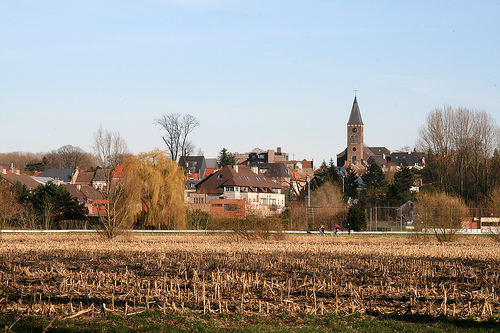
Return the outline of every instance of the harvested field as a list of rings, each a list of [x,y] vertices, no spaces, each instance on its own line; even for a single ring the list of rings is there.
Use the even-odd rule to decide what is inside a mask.
[[[474,317],[481,320],[500,314],[499,289],[500,245],[486,237],[467,237],[449,245],[400,237],[321,236],[317,235],[291,236],[279,241],[239,241],[228,236],[170,235],[128,235],[109,241],[92,234],[61,235],[3,234],[0,241],[0,314],[57,316],[63,318],[98,315],[106,311],[132,315],[151,309],[166,312],[181,310],[201,312],[236,312],[245,314],[308,313],[322,314],[328,312],[343,314],[357,313],[378,316],[409,314],[451,315],[459,318]]]

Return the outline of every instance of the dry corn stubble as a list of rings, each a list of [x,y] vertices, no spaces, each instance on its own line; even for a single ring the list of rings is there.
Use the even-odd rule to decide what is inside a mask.
[[[340,237],[292,236],[280,241],[235,241],[222,236],[176,235],[129,235],[112,240],[106,240],[90,234],[37,235],[16,234],[2,236],[0,252],[0,312],[9,313],[68,317],[96,315],[109,310],[130,315],[149,309],[164,311],[183,310],[203,312],[233,312],[266,314],[281,311],[292,313],[324,313],[328,312],[385,315],[394,313],[447,314],[463,317],[474,316],[481,319],[500,314],[500,304],[498,299],[499,281],[500,245],[487,238],[465,238],[456,243],[442,244],[432,242],[412,243],[398,237]]]

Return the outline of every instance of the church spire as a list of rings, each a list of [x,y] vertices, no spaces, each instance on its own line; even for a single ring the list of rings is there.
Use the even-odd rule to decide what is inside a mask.
[[[360,111],[357,100],[357,97],[355,96],[351,112],[348,123],[348,125],[363,125],[363,124]]]

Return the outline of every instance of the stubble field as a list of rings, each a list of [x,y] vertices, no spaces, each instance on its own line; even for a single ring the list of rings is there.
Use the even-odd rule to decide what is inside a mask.
[[[281,313],[292,315],[336,313],[342,315],[354,313],[378,317],[414,314],[436,316],[444,315],[479,320],[496,317],[500,314],[499,290],[500,246],[486,237],[468,237],[449,244],[440,244],[431,239],[426,240],[394,237],[294,235],[278,240],[238,240],[232,236],[206,235],[126,235],[110,241],[91,234],[36,235],[32,234],[2,234],[0,242],[0,314],[22,316],[30,315],[64,318],[94,317],[109,313],[131,316],[150,310],[159,312],[186,311],[198,313],[236,313],[240,315],[274,315]]]

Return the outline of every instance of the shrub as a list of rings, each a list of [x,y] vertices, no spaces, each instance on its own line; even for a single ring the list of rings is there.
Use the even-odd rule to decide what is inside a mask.
[[[417,208],[419,217],[423,225],[424,231],[431,230],[433,231],[438,241],[443,242],[453,241],[458,230],[461,229],[461,219],[469,215],[468,209],[462,199],[448,195],[443,192],[435,194],[424,194],[419,196]]]
[[[214,219],[213,224],[215,229],[226,230],[233,230],[232,234],[238,239],[252,240],[257,239],[280,239],[284,237],[284,229],[286,229],[287,224],[287,220],[273,217],[264,217],[251,215],[243,219]]]
[[[193,210],[188,210],[187,213],[187,220],[189,228],[195,230],[206,230],[211,228],[213,219],[210,213],[202,210],[200,209],[197,209]]]

